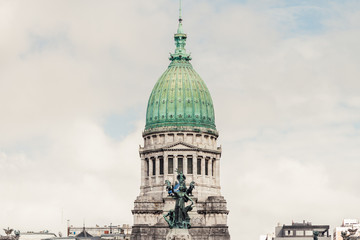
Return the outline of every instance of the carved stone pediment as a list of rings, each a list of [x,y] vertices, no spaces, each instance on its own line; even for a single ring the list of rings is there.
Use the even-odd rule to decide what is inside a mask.
[[[199,148],[195,146],[184,142],[176,142],[178,143],[171,144],[162,148],[165,150],[195,150]]]
[[[166,145],[161,147],[149,148],[140,148],[139,152],[140,154],[144,154],[156,152],[171,151],[199,151],[211,153],[216,154],[221,154],[221,148],[217,148],[217,150],[211,149],[206,148],[197,146],[181,141],[178,142]]]

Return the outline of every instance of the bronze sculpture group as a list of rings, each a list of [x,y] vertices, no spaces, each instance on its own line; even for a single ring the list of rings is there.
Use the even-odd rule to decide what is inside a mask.
[[[18,240],[20,236],[20,231],[17,231],[9,228],[9,227],[6,229],[2,229],[5,231],[6,235],[7,236],[1,236],[0,234],[0,240]],[[11,234],[14,233],[14,235]]]
[[[317,231],[313,231],[313,238],[314,240],[318,240],[319,232]]]
[[[343,239],[344,240],[360,239],[360,237],[356,235],[356,233],[358,229],[348,229],[347,231],[343,231],[341,232],[341,236]]]
[[[170,210],[168,213],[163,216],[165,220],[168,224],[171,229],[174,228],[188,229],[191,227],[190,222],[190,218],[188,212],[193,209],[194,201],[190,196],[192,196],[192,191],[195,187],[195,182],[191,182],[189,188],[187,188],[185,183],[186,177],[181,171],[176,170],[177,174],[178,172],[177,179],[178,181],[175,182],[175,185],[172,185],[170,181],[166,180],[165,182],[167,191],[168,191],[168,195],[172,197],[176,200],[175,205],[175,209]],[[187,206],[185,204],[190,200],[191,204]]]

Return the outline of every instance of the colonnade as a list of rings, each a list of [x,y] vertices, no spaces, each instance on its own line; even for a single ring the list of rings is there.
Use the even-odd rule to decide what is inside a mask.
[[[149,155],[147,156],[143,155],[141,159],[142,163],[142,186],[154,186],[163,185],[165,180],[175,181],[177,174],[176,169],[183,172],[185,174],[189,181],[195,181],[198,184],[202,185],[207,184],[219,186],[219,164],[220,156],[213,154],[214,156],[194,154],[180,154],[166,153],[163,155]]]

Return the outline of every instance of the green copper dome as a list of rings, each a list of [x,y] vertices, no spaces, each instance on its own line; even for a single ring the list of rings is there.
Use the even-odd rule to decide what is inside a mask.
[[[153,89],[149,99],[147,108],[145,132],[150,132],[161,127],[165,127],[173,129],[185,129],[200,130],[205,128],[207,132],[216,132],[214,108],[211,96],[207,87],[199,75],[193,68],[190,62],[191,58],[185,49],[187,35],[182,31],[182,20],[180,17],[178,30],[174,37],[176,46],[175,53],[170,56],[171,63],[167,69],[158,80]]]

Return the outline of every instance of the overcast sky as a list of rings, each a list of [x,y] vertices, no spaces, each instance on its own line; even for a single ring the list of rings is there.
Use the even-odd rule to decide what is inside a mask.
[[[178,0],[109,0],[103,1],[81,0],[24,1],[0,0],[0,205],[0,228],[10,227],[24,231],[48,230],[65,233],[66,219],[74,226],[82,226],[84,220],[87,226],[132,223],[131,209],[140,187],[140,161],[137,149],[142,142],[141,132],[144,128],[147,100],[156,81],[169,65],[168,54],[174,50],[173,36],[177,27]],[[330,224],[332,228],[341,224],[343,218],[360,218],[359,192],[360,148],[360,1],[300,0],[258,0],[254,1],[218,0],[183,0],[184,31],[189,34],[187,48],[192,54],[194,67],[206,83],[212,95],[215,108],[217,129],[220,133],[219,143],[223,148],[221,171],[222,193],[227,200],[230,212],[228,220],[232,239],[258,239],[259,235],[273,232],[276,225],[305,220],[318,224]]]

